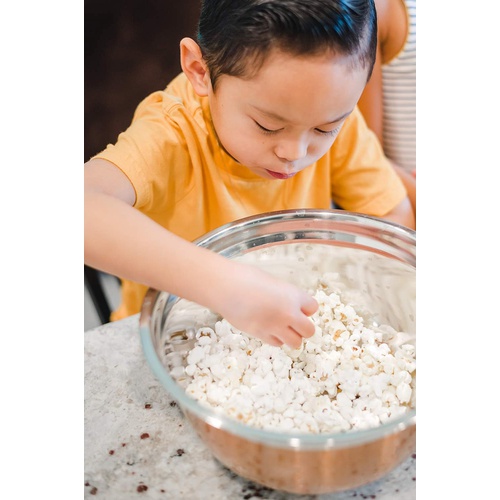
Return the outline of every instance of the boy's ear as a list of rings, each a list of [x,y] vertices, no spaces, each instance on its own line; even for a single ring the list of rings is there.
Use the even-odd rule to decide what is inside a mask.
[[[183,38],[180,43],[180,61],[182,69],[193,86],[196,93],[200,96],[207,96],[210,83],[210,79],[208,70],[202,56],[201,50],[198,44],[191,38]]]

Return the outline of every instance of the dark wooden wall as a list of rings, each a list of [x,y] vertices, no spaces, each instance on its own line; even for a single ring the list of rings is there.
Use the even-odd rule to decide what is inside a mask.
[[[117,135],[128,126],[138,103],[151,92],[164,88],[171,79],[181,71],[179,60],[179,42],[183,36],[195,37],[200,0],[86,0],[84,6],[85,21],[84,91],[84,162],[101,150],[109,143],[115,142]]]

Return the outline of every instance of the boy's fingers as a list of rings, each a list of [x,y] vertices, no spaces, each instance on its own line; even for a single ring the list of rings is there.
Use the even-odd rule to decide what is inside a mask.
[[[314,335],[315,331],[315,326],[311,319],[307,316],[301,315],[295,322],[291,327],[294,332],[302,338],[308,338]]]
[[[274,336],[271,336],[268,340],[267,342],[268,344],[273,346],[280,347],[284,344],[283,343],[281,340]]]
[[[285,342],[286,345],[294,349],[296,349],[300,348],[302,343],[303,337],[298,333],[291,327],[289,327],[289,333]]]
[[[316,312],[319,306],[317,302],[313,297],[308,295],[306,299],[303,303],[301,309],[302,312],[308,316],[310,316]]]

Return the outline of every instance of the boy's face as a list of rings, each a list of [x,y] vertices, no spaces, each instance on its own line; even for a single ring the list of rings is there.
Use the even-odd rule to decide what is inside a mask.
[[[213,123],[220,142],[227,153],[240,163],[263,178],[276,179],[290,178],[322,157],[332,145],[342,125],[355,106],[366,84],[367,69],[353,68],[348,59],[332,55],[300,58],[276,51],[270,55],[256,76],[246,79],[224,75],[219,78],[215,93],[209,88],[209,98]]]

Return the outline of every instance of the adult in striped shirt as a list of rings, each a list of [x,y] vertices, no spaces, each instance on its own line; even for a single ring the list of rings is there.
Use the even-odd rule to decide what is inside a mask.
[[[383,146],[386,156],[390,159],[405,185],[415,213],[416,213],[416,0],[375,0],[378,20],[378,44],[376,61],[372,75],[358,103],[368,125],[375,133]]]

